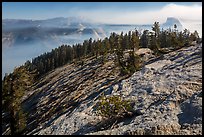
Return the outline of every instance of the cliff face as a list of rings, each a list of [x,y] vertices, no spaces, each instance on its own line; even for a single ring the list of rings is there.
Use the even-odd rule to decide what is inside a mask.
[[[163,28],[172,28],[173,30],[175,23],[177,25],[177,29],[180,31],[184,30],[183,29],[183,27],[180,21],[176,18],[172,17],[168,17],[166,21],[166,22],[161,25]]]
[[[64,134],[69,135],[73,134],[77,135],[82,134],[102,134],[120,135],[131,134],[135,135],[154,134],[202,134],[202,44],[195,46],[187,47],[181,49],[164,55],[158,58],[154,58],[146,62],[144,66],[141,70],[136,72],[128,78],[119,76],[119,70],[114,64],[114,55],[108,55],[106,64],[101,64],[99,60],[92,58],[87,59],[86,63],[82,66],[71,64],[65,66],[57,69],[44,77],[34,85],[32,91],[29,91],[24,98],[24,107],[28,114],[28,128],[26,134],[48,134],[59,135]],[[106,120],[98,114],[96,109],[99,98],[103,94],[109,96],[119,95],[134,102],[133,109],[141,115],[123,119],[110,124],[107,129],[103,123]]]

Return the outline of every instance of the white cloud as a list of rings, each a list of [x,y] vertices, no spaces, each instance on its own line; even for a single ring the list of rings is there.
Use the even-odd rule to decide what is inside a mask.
[[[163,23],[166,21],[167,17],[175,17],[179,19],[184,26],[184,27],[189,29],[194,32],[195,27],[202,35],[202,5],[198,4],[196,4],[189,6],[180,5],[173,3],[167,5],[160,9],[150,10],[149,10],[144,7],[144,11],[132,11],[125,9],[113,9],[115,10],[108,9],[88,10],[83,10],[73,11],[75,15],[87,17],[92,20],[96,22],[106,23],[123,24],[153,24],[154,21],[160,21],[158,22]]]
[[[147,24],[155,22],[153,21],[158,21],[162,23],[165,22],[166,18],[169,17],[176,17],[179,19],[183,19],[200,20],[201,22],[202,18],[202,6],[200,5],[185,6],[181,5],[177,5],[173,3],[171,4],[169,4],[160,9],[150,10],[143,8],[147,11],[138,11],[140,12],[135,11],[131,11],[125,10],[125,12],[119,9],[117,10],[118,11],[109,9],[89,10],[74,11],[75,13],[75,15],[84,16],[89,18],[95,21],[105,23],[115,23],[122,24],[120,23],[133,24]]]
[[[164,15],[168,16],[172,16],[176,17],[180,19],[193,20],[200,20],[201,22],[202,18],[202,6],[200,5],[185,6],[173,4],[170,4],[161,9],[161,13],[164,17]]]

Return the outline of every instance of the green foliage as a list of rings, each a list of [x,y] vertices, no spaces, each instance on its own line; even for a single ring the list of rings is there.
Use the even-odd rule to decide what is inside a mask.
[[[154,51],[154,52],[158,50],[157,41],[157,40],[155,36],[151,31],[150,33],[150,44],[149,48]]]
[[[142,64],[140,56],[137,55],[132,51],[129,52],[129,57],[125,62],[126,74],[132,75],[134,72],[140,70]]]
[[[97,109],[100,115],[104,117],[111,118],[112,118],[122,115],[127,112],[131,112],[133,111],[133,107],[131,105],[132,102],[130,100],[126,100],[122,98],[119,96],[111,96],[107,97],[103,96],[100,99],[99,97],[98,109]]]
[[[17,122],[15,126],[16,126],[16,131],[14,131],[18,134],[22,134],[26,127],[26,116],[22,109],[21,108],[17,114],[17,117],[16,118]]]
[[[139,49],[139,33],[136,29],[136,31],[132,33],[131,40],[131,48],[133,51],[134,53],[134,51]]]
[[[154,36],[152,32],[151,34],[151,41],[150,39],[151,45],[150,43],[151,47],[150,50],[151,48],[154,52],[155,51],[159,50],[160,46],[160,39],[159,41],[160,35],[160,27],[159,22],[155,22],[153,25],[152,29],[154,32]]]
[[[9,122],[11,133],[12,134],[21,134],[21,133],[26,126],[26,118],[21,107],[22,99],[23,96],[26,90],[28,90],[32,84],[33,82],[33,76],[24,66],[20,66],[22,67],[15,68],[14,72],[10,74],[5,76],[2,83],[3,88],[2,89],[2,102],[3,110],[9,114]]]
[[[139,49],[139,34],[137,30],[131,33],[129,31],[128,35],[126,33],[124,37],[122,32],[121,35],[116,35],[116,47],[117,47],[115,51],[116,56],[116,60],[117,64],[115,65],[119,66],[120,70],[120,74],[123,75],[130,75],[134,73],[136,71],[140,69],[141,62],[140,61],[140,57],[135,55],[135,51]],[[128,51],[129,56],[125,58],[124,55],[126,48],[123,44],[127,44],[128,43],[132,44],[129,47],[129,53]],[[129,42],[127,42],[128,40],[129,37]],[[129,34],[131,36],[128,36]]]
[[[149,35],[148,37],[149,31],[148,30],[144,30],[140,40],[141,47],[144,48],[148,48],[149,44]]]
[[[135,55],[134,53],[134,59],[135,57],[134,62],[134,66],[136,71],[140,70],[140,69],[142,66],[142,61],[139,55]]]

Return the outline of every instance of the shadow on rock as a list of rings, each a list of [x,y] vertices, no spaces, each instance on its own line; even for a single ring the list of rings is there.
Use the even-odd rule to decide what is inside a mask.
[[[181,104],[181,110],[183,112],[177,115],[179,120],[179,124],[183,125],[184,123],[191,124],[202,124],[202,91],[198,93],[196,93],[189,99]]]

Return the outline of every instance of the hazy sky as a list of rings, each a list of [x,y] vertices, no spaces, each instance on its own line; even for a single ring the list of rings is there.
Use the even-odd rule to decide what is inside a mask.
[[[56,17],[82,16],[98,22],[107,23],[138,23],[136,24],[152,23],[155,19],[159,21],[164,21],[167,16],[172,16],[187,20],[202,20],[202,2],[176,2],[172,3],[168,2],[3,2],[2,8],[3,12],[2,14],[3,18],[24,19],[44,19]]]
[[[151,24],[156,21],[163,23],[165,22],[167,17],[175,17],[179,19],[184,27],[192,30],[199,29],[200,34],[202,34],[202,2],[2,2],[2,11],[3,11],[2,15],[3,19],[7,18],[14,19],[45,19],[57,17],[66,17],[75,16],[83,17],[96,22],[103,23],[126,24]]]

